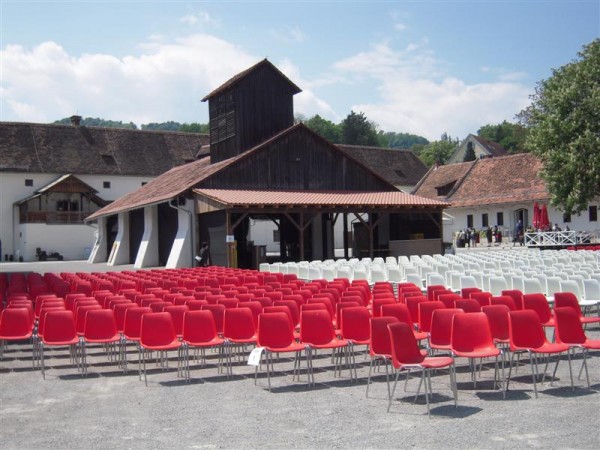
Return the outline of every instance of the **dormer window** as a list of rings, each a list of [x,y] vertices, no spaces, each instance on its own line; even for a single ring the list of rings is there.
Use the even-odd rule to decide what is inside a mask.
[[[450,192],[454,187],[457,181],[458,180],[454,180],[444,185],[436,187],[437,195],[440,196],[444,196],[449,194]]]

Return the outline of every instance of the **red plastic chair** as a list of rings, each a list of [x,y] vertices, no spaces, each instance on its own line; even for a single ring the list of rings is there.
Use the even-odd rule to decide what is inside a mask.
[[[440,301],[430,301],[426,302],[419,303],[419,311],[418,316],[419,330],[425,333],[429,333],[431,329],[431,320],[433,312],[438,309],[445,309],[446,307],[444,303]]]
[[[147,352],[158,351],[162,357],[159,358],[162,368],[166,369],[168,365],[168,359],[162,355],[171,350],[178,350],[178,376],[182,373],[183,369],[182,362],[181,348],[182,344],[177,338],[170,313],[165,312],[145,314],[142,318],[140,340],[140,357],[142,362],[140,366],[140,372],[143,371],[145,383],[147,387],[146,358]]]
[[[509,374],[506,385],[506,389],[508,390],[514,355],[519,352],[527,352],[530,358],[532,377],[534,385],[534,390],[536,398],[538,397],[537,386],[537,354],[554,354],[558,356],[562,353],[568,352],[570,346],[560,343],[549,343],[545,335],[540,317],[535,310],[530,309],[526,309],[521,311],[513,311],[509,313],[509,333],[511,357],[510,363]],[[554,371],[555,375],[561,357],[557,357],[557,361]],[[542,383],[546,375],[545,370],[542,377]],[[569,367],[571,372],[571,363],[569,357]],[[573,386],[572,373],[571,375],[571,385]]]
[[[387,325],[400,322],[398,318],[391,316],[385,316],[377,318],[371,318],[370,325],[371,344],[369,350],[371,359],[369,369],[366,392],[367,399],[370,385],[372,369],[375,362],[383,362],[386,372],[386,381],[388,394],[388,398],[391,398],[391,391],[389,381],[389,371],[388,366],[392,357],[391,352],[391,342]]]
[[[496,305],[482,306],[482,311],[488,318],[491,333],[495,343],[504,345],[508,348],[509,340],[509,321],[508,316],[510,309],[505,305],[500,304]]]
[[[121,337],[118,332],[113,311],[106,309],[89,310],[85,317],[84,333],[81,342],[82,373],[87,376],[87,355],[86,348],[87,344],[112,344],[109,348],[108,356],[110,361],[116,353],[116,343],[120,341]]]
[[[579,316],[576,310],[570,307],[559,307],[554,309],[556,325],[556,342],[565,344],[569,346],[573,354],[576,349],[582,349],[583,363],[580,372],[585,369],[588,390],[591,389],[588,369],[587,364],[587,357],[589,350],[600,350],[600,339],[591,340],[586,336]]]
[[[429,336],[429,345],[432,350],[443,351],[451,351],[451,335],[453,319],[455,315],[464,313],[463,309],[451,308],[447,308],[435,310],[432,315],[430,335]]]
[[[181,338],[183,331],[183,327],[184,317],[185,313],[189,311],[189,307],[186,305],[173,305],[167,306],[162,311],[169,313],[171,316],[176,335]]]
[[[480,303],[476,300],[472,299],[462,299],[455,302],[455,306],[457,309],[461,309],[466,313],[474,313],[481,312],[481,307]]]
[[[388,324],[389,335],[390,334],[392,365],[397,372],[391,394],[388,400],[388,406],[387,411],[389,412],[400,374],[404,370],[410,371],[416,369],[422,371],[421,385],[424,385],[428,416],[430,413],[429,398],[431,386],[431,370],[449,368],[451,389],[454,397],[455,407],[457,406],[457,397],[456,378],[454,368],[454,360],[450,357],[428,357],[420,350],[409,325],[405,323]]]
[[[18,341],[32,338],[33,330],[33,319],[32,308],[10,307],[0,312],[0,359],[2,359],[4,349],[5,341]],[[32,362],[35,368],[35,351],[32,340]]]
[[[79,342],[79,338],[77,334],[73,312],[66,310],[58,310],[54,311],[48,311],[45,315],[45,323],[43,335],[41,336],[40,349],[41,371],[45,380],[45,363],[44,348],[48,346],[66,346],[70,348],[71,361],[75,363],[79,370],[79,359],[77,349]]]
[[[123,328],[122,337],[121,348],[123,367],[124,372],[127,372],[127,356],[126,351],[127,341],[131,341],[135,343],[138,348],[138,354],[139,352],[139,342],[141,334],[141,322],[144,315],[152,313],[151,307],[139,307],[137,308],[130,308],[126,310]]]
[[[446,308],[455,308],[455,301],[463,299],[461,295],[454,293],[448,293],[446,294],[442,294],[437,296],[437,300],[442,302],[445,304]]]
[[[408,309],[407,305],[400,303],[394,304],[386,304],[382,306],[382,317],[390,316],[395,317],[401,322],[407,323],[413,327],[414,334],[417,341],[424,340],[428,338],[428,333],[417,330],[414,326],[411,315]],[[429,303],[428,301],[419,303],[419,305]]]
[[[503,305],[509,308],[509,310],[513,311],[518,310],[517,304],[516,303],[513,297],[506,295],[503,295],[499,296],[493,296],[490,300],[490,304],[493,305]]]
[[[223,332],[224,322],[224,316],[226,308],[224,305],[214,304],[208,304],[201,307],[202,310],[207,310],[212,312],[215,322],[215,324],[218,334],[222,336]]]
[[[523,308],[523,293],[519,290],[502,290],[501,292],[502,296],[510,296],[514,300],[517,310],[522,310]]]
[[[427,302],[428,298],[422,295],[417,296],[411,296],[405,298],[405,303],[407,306],[411,316],[411,320],[413,324],[418,325],[418,312],[419,304],[423,302]]]
[[[477,291],[475,292],[471,292],[470,294],[470,298],[475,300],[479,303],[481,307],[490,305],[491,303],[492,293],[488,292],[481,291]]]
[[[428,300],[432,301],[436,299],[435,296],[435,291],[445,291],[447,290],[445,286],[443,285],[428,285],[427,288],[427,296]]]
[[[182,340],[184,345],[186,378],[190,380],[189,352],[189,348],[200,349],[202,353],[203,360],[203,364],[206,365],[206,359],[205,350],[208,348],[219,348],[218,365],[218,371],[221,372],[221,365],[223,353],[223,347],[225,340],[218,336],[213,315],[210,311],[204,310],[195,310],[185,313]]]
[[[554,308],[569,307],[573,308],[576,312],[578,316],[581,323],[585,325],[591,323],[600,323],[600,317],[594,317],[584,316],[577,298],[575,294],[571,292],[558,292],[554,294]]]
[[[541,322],[544,327],[554,327],[554,318],[553,316],[547,300],[544,294],[538,293],[531,294],[523,294],[523,309],[528,310],[533,310],[537,313],[539,318]]]
[[[355,346],[360,345],[370,346],[370,322],[371,316],[367,308],[363,306],[357,306],[355,307],[345,307],[340,310],[341,333],[341,337],[349,343],[351,360],[354,371],[354,379],[358,378],[356,369],[355,350]]]
[[[310,386],[312,380],[308,354],[309,350],[302,344],[295,342],[291,325],[288,316],[284,313],[269,313],[260,315],[257,336],[257,343],[259,347],[263,347],[266,360],[266,365],[269,391],[271,391],[271,372],[273,368],[272,353],[295,353],[293,379],[299,376],[300,361],[299,356],[304,349],[306,355],[309,384]],[[255,371],[255,385],[257,381],[258,364]]]
[[[226,310],[224,314],[224,320],[223,335],[226,341],[227,353],[226,351],[227,360],[228,374],[232,375],[233,371],[232,368],[233,346],[245,346],[249,344],[255,345],[257,340],[256,329],[252,312],[250,308],[241,307],[243,308],[231,308]]]
[[[461,291],[461,297],[465,299],[472,298],[472,294],[477,292],[481,292],[481,289],[480,289],[476,287],[471,287],[467,288],[462,288]]]
[[[340,339],[335,335],[335,331],[329,313],[325,311],[311,311],[303,310],[301,314],[300,337],[300,341],[309,347],[308,357],[310,366],[312,367],[312,351],[316,349],[328,349],[332,350],[332,358],[334,358],[334,378],[339,370],[341,374],[341,366],[342,350],[348,348],[348,341],[344,339]],[[314,375],[311,370],[311,377],[312,383],[314,386]],[[350,363],[346,354],[346,365]],[[337,352],[337,358],[335,357]]]
[[[396,299],[393,295],[390,297],[386,296],[386,297],[373,298],[373,305],[372,309],[373,313],[373,317],[381,317],[381,309],[383,305],[393,304],[397,303]]]
[[[458,314],[454,316],[452,324],[451,337],[451,350],[454,357],[462,357],[467,358],[473,363],[473,359],[478,359],[494,357],[495,359],[494,383],[497,379],[498,365],[498,357],[504,354],[494,343],[488,319],[483,312],[474,313]],[[476,387],[476,371],[471,363],[471,373],[475,389]],[[504,381],[504,358],[502,358],[502,373],[501,388]]]

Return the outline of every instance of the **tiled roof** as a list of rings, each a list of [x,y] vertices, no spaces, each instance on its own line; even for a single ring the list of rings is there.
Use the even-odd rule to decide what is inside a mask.
[[[486,148],[491,155],[495,157],[507,155],[508,151],[498,143],[488,140],[476,135],[472,135],[480,144]]]
[[[274,71],[282,77],[289,84],[293,94],[301,92],[301,89],[288,78],[281,71],[265,58],[249,68],[237,74],[207,95],[202,100],[203,102],[227,90],[232,87],[250,73],[263,66],[265,66]]]
[[[445,195],[438,195],[438,188],[454,183],[458,184],[465,176],[475,163],[473,160],[472,162],[458,163],[439,166],[432,166],[424,177],[416,186],[412,194],[434,199],[443,200],[447,199]]]
[[[125,211],[135,209],[169,200],[176,197],[228,164],[232,160],[227,160],[211,165],[209,158],[204,158],[188,164],[176,167],[159,176],[140,188],[122,197],[91,215],[85,220],[93,220],[99,217]]]
[[[550,196],[543,181],[538,175],[542,168],[542,162],[532,154],[525,153],[501,157],[481,159],[473,162],[447,165],[430,171],[415,190],[415,194],[431,198],[440,199],[435,188],[443,186],[454,179],[458,180],[453,190],[444,198],[455,207],[460,207],[542,200],[548,200]]]
[[[428,206],[441,207],[448,206],[446,203],[412,195],[400,191],[382,192],[326,192],[304,191],[277,191],[205,189],[200,188],[193,191],[195,193],[227,206],[300,206],[305,205],[334,207],[338,206],[393,207],[405,206],[409,207],[418,206]]]
[[[194,160],[201,147],[209,141],[208,135],[204,134],[122,129],[52,124],[44,124],[0,122],[0,171],[50,173],[156,176],[178,165]]]
[[[427,167],[411,150],[401,149],[394,149],[377,147],[336,144],[336,146],[353,157],[364,165],[370,168],[395,186],[408,185],[416,185],[420,179],[424,176],[427,171]]]

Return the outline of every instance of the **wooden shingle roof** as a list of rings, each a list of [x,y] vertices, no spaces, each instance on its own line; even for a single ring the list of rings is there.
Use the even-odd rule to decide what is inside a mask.
[[[0,171],[40,173],[57,173],[156,176],[178,165],[195,160],[198,153],[203,145],[208,143],[208,135],[204,134],[138,130],[51,124],[0,122]]]

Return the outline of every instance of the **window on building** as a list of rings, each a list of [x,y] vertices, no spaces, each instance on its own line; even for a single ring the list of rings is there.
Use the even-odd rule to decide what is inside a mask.
[[[141,182],[141,186],[143,186],[147,184],[147,182]]]
[[[108,189],[112,188],[111,187],[111,182],[109,181],[104,181],[103,184],[103,188]]]
[[[280,232],[277,228],[277,230],[273,230],[273,241],[276,242],[280,242]]]
[[[503,226],[504,225],[504,221],[503,212],[498,212],[497,214],[496,225],[501,226]]]
[[[598,220],[598,207],[594,205],[590,206],[589,207],[589,221],[592,222],[597,222]]]
[[[33,179],[25,179],[25,186],[32,187],[33,185]]]
[[[113,166],[117,165],[115,158],[112,155],[104,154],[100,156],[102,157],[102,158],[106,165]]]
[[[567,213],[564,213],[563,216],[563,222],[566,223],[570,223],[571,221],[571,214]]]
[[[467,226],[468,228],[472,228],[473,226],[473,216],[474,215],[471,214],[467,215]]]
[[[482,227],[487,227],[489,226],[488,215],[487,213],[483,213],[482,216]]]

